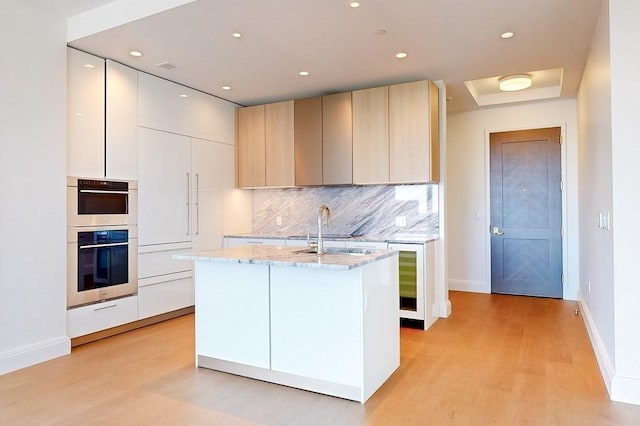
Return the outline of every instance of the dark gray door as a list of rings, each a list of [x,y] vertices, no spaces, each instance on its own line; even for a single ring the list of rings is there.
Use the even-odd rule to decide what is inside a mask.
[[[491,292],[511,294],[561,298],[563,293],[562,276],[562,240],[560,127],[522,131],[494,133],[490,134],[490,147],[491,249]]]

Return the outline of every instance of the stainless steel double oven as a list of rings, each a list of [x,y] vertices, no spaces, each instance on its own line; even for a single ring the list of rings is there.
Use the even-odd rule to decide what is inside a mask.
[[[137,293],[137,183],[133,181],[87,179],[89,178],[67,177],[67,256],[68,260],[67,281],[67,306],[70,308],[125,296]]]

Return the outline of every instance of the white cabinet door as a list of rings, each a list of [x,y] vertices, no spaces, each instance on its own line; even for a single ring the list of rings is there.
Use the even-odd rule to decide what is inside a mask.
[[[147,318],[191,306],[193,305],[193,291],[192,278],[183,278],[160,282],[149,285],[140,286],[138,292],[138,305],[139,319]]]
[[[149,129],[139,128],[138,150],[139,158],[138,198],[139,230],[139,245],[165,244],[191,241],[191,213],[190,209],[191,167],[191,140],[187,137]]]
[[[222,144],[220,146],[221,153],[222,173],[222,189],[231,189],[236,187],[235,148],[236,147],[232,145]]]
[[[166,131],[183,135],[187,135],[192,136],[189,132],[189,117],[188,98],[180,95],[187,95],[191,89],[145,73],[139,73],[138,90],[139,95],[138,114],[138,125],[144,127]]]
[[[192,138],[192,160],[191,169],[194,176],[192,183],[192,190],[197,191],[216,189],[222,189],[222,183],[223,174],[222,163],[222,144],[197,138]]]
[[[137,111],[138,105],[138,71],[107,59],[106,67],[106,177],[116,179],[137,180],[138,156],[137,147],[138,129],[137,125],[138,117]]]
[[[185,103],[188,111],[188,134],[195,137],[228,144],[233,144],[235,140],[235,110],[237,105],[204,93],[189,89],[186,93],[188,96]]]
[[[193,202],[193,220],[192,218],[193,251],[199,251],[214,250],[222,248],[223,241],[222,222],[223,211],[222,208],[222,190],[202,190],[192,192]]]
[[[68,128],[67,141],[67,175],[74,176],[104,178],[105,146],[104,132],[105,126],[105,60],[74,49],[67,49],[67,124]]]
[[[67,332],[70,338],[74,338],[80,336],[85,335],[138,320],[138,305],[137,296],[132,296],[89,305],[67,310]]]

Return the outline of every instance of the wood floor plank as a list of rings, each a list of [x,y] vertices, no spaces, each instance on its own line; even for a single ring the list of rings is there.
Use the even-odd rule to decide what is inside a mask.
[[[575,303],[561,300],[451,292],[453,311],[451,318],[438,320],[428,331],[403,328],[401,332],[401,366],[365,405],[349,401],[194,367],[194,316],[188,315],[74,348],[70,355],[18,371],[0,376],[0,425],[51,424],[71,425],[108,424],[323,425],[640,425],[640,407],[610,402],[581,318],[573,314]]]

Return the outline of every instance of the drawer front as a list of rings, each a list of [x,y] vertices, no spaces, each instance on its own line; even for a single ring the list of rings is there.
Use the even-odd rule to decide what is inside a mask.
[[[81,336],[138,320],[138,300],[137,296],[133,296],[71,309],[67,311],[67,324],[68,334],[70,338]]]
[[[144,286],[139,288],[138,297],[138,306],[139,318],[141,319],[173,311],[179,309],[194,305],[193,287],[191,278],[183,278],[175,280],[162,282],[152,285]]]
[[[286,239],[256,238],[225,238],[225,247],[228,248],[241,246],[252,245],[263,245],[286,246]]]
[[[188,249],[186,250],[175,250],[141,253],[138,256],[138,278],[145,278],[192,270],[192,261],[188,260],[175,260],[171,257],[176,254],[187,254],[192,251]]]

